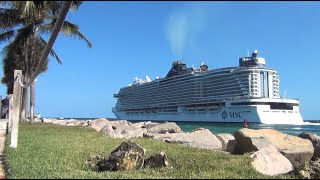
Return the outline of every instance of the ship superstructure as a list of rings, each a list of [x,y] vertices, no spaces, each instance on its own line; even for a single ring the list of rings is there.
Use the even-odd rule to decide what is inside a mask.
[[[279,77],[277,71],[266,67],[265,59],[261,57],[257,57],[257,51],[255,50],[250,57],[245,57],[239,58],[239,67],[228,67],[209,70],[207,65],[203,64],[198,68],[188,68],[185,64],[180,61],[174,61],[170,70],[165,78],[157,78],[152,81],[147,77],[145,82],[136,78],[133,83],[120,89],[119,93],[114,95],[118,100],[113,112],[119,119],[144,121],[142,120],[161,121],[181,121],[204,122],[243,122],[245,118],[249,122],[257,122],[275,124],[298,124],[303,122],[302,118],[299,111],[299,101],[296,99],[286,99],[280,98],[279,89]]]

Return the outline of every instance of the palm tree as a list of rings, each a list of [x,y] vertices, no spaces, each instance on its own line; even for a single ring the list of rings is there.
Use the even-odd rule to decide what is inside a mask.
[[[25,74],[23,81],[25,82],[28,81],[28,74],[26,73],[29,69],[29,67],[25,60],[24,46],[20,47],[16,45],[20,44],[13,41],[3,49],[2,54],[4,55],[3,64],[3,68],[4,76],[2,79],[2,83],[7,85],[7,94],[12,94],[13,92],[13,78],[14,80],[13,73],[14,69],[18,69],[22,70],[23,74]],[[27,117],[26,118],[27,101],[28,93],[27,95],[28,90],[29,89],[25,88],[23,90],[21,114],[20,119],[24,121]],[[36,47],[37,48],[35,52],[36,53],[36,58],[34,58],[34,61],[39,61],[40,57],[40,52],[46,47],[42,44],[37,44]],[[41,73],[46,71],[48,67],[47,67],[49,59],[47,59],[43,64],[41,68]],[[52,49],[52,56],[56,55],[54,51]],[[31,71],[35,71],[32,69],[34,69],[32,65],[30,66]],[[58,61],[60,62],[59,58]]]
[[[34,97],[32,91],[34,87],[33,81],[43,68],[45,62],[46,64],[49,53],[55,57],[59,62],[61,62],[52,49],[54,42],[57,37],[59,32],[61,32],[68,36],[78,37],[86,42],[89,47],[92,47],[91,43],[78,31],[78,26],[67,21],[65,21],[66,14],[68,13],[70,7],[76,10],[81,5],[81,1],[72,1],[74,2],[66,1],[25,1],[27,2],[19,1],[8,1],[2,4],[8,4],[10,8],[1,8],[0,13],[0,27],[2,31],[0,35],[0,42],[13,40],[15,46],[11,47],[22,47],[22,54],[24,55],[24,66],[26,78],[28,80],[27,85],[31,85],[30,108],[30,123],[33,124],[33,117]],[[41,37],[41,34],[52,32],[50,37],[48,43]],[[20,63],[23,58],[20,56]],[[43,46],[36,46],[40,44]]]

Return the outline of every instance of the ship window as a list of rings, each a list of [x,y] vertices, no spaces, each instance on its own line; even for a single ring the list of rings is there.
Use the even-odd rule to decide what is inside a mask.
[[[270,109],[276,109],[289,110],[293,110],[293,106],[298,106],[298,104],[294,103],[270,103]]]
[[[268,103],[264,102],[237,102],[235,103],[231,103],[231,106],[244,105],[268,105]]]
[[[289,110],[293,110],[293,106],[300,106],[296,103],[277,103],[271,102],[273,103],[267,102],[234,102],[236,103],[231,103],[231,106],[246,105],[270,105],[270,109],[278,109]]]

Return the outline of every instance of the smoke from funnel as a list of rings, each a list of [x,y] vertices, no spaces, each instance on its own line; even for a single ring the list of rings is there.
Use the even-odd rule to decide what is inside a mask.
[[[207,9],[204,3],[199,4],[195,3],[191,3],[179,9],[174,10],[168,17],[166,24],[166,37],[169,42],[171,50],[175,59],[181,59],[184,53],[185,46],[189,43],[193,43],[192,41],[194,40],[199,32],[204,29],[207,18]]]
[[[179,58],[179,60],[182,56],[185,44],[186,36],[187,36],[188,28],[187,16],[181,13],[173,13],[169,18],[167,26],[167,37],[169,41],[171,49],[172,52],[175,58]]]

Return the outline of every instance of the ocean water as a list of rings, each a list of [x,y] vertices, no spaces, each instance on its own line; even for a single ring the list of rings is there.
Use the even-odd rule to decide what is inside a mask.
[[[304,120],[304,124],[294,125],[269,124],[253,123],[248,123],[250,129],[272,129],[277,130],[284,133],[296,136],[302,132],[312,132],[318,135],[320,135],[320,120],[315,121],[311,120]],[[180,122],[176,122],[177,124],[184,132],[188,132],[198,128],[206,128],[210,130],[213,134],[226,133],[232,134],[243,127],[243,123],[208,123]],[[66,118],[64,119],[70,119],[87,120],[98,119],[96,118]],[[112,120],[117,120],[119,119],[113,118],[107,118],[105,119]],[[130,121],[133,122],[133,123],[138,121]]]
[[[296,136],[302,132],[312,132],[318,135],[320,135],[320,122],[304,122],[303,124],[299,125],[282,125],[270,124],[252,123],[248,123],[250,129],[272,129],[277,130],[284,133]],[[243,127],[243,123],[177,123],[177,124],[183,131],[187,132],[193,130],[197,128],[206,128],[210,130],[213,134],[226,133],[232,134]]]

